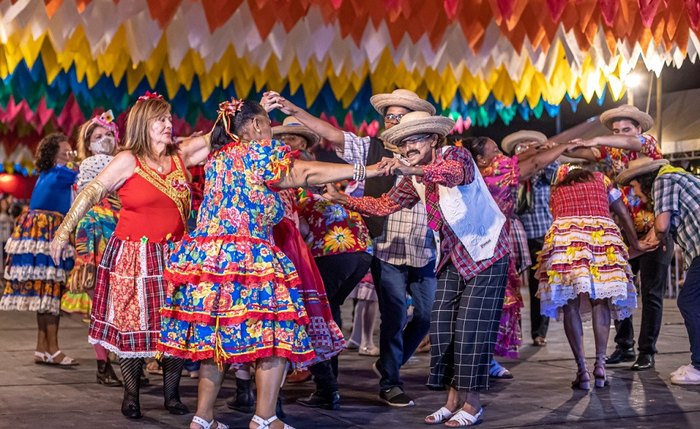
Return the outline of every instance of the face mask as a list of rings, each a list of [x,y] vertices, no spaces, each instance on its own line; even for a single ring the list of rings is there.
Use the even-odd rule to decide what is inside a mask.
[[[92,153],[96,155],[99,154],[111,155],[115,148],[116,144],[114,137],[106,135],[96,141],[91,142],[89,147]]]

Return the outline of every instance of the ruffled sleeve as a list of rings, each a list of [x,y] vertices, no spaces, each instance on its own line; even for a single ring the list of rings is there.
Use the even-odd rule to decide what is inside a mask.
[[[292,164],[293,160],[290,147],[279,140],[265,140],[251,141],[251,155],[256,173],[266,184],[273,185],[281,179],[288,171]]]

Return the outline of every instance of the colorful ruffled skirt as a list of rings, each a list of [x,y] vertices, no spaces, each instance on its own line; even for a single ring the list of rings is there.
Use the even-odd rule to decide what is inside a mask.
[[[68,245],[59,264],[55,264],[50,256],[49,247],[55,233],[63,220],[63,215],[57,212],[40,210],[25,210],[18,219],[12,234],[5,247],[8,261],[4,272],[5,284],[3,295],[0,301],[0,310],[34,311],[56,315],[60,315],[60,301],[64,291],[67,275],[73,267],[74,248]]]
[[[281,222],[274,226],[273,233],[275,242],[292,262],[296,269],[301,283],[297,288],[302,298],[309,321],[306,330],[316,355],[316,359],[312,363],[327,360],[345,350],[346,343],[341,330],[333,319],[322,278],[320,274],[310,251],[293,221],[284,217]]]
[[[588,294],[592,300],[603,299],[608,301],[613,319],[621,320],[630,316],[637,303],[632,271],[628,262],[629,258],[627,248],[623,242],[618,227],[609,217],[563,217],[555,220],[546,235],[543,248],[538,258],[538,266],[536,274],[539,284],[537,295],[541,301],[541,311],[544,316],[561,318],[562,307],[581,294]],[[580,307],[582,320],[590,320],[592,311],[589,300],[582,300]]]
[[[166,307],[162,310],[163,322],[162,332],[158,349],[165,354],[195,361],[214,359],[217,363],[250,364],[260,358],[273,357],[287,358],[293,367],[307,366],[316,356],[305,327],[310,323],[299,288],[300,282],[293,264],[282,251],[268,240],[242,235],[186,236],[177,246],[170,259],[166,276],[170,284]]]
[[[520,291],[521,281],[516,269],[515,258],[510,257],[508,263],[507,280],[497,339],[494,351],[495,355],[512,358],[519,358],[519,347],[522,343],[521,318],[521,309],[523,306],[523,299]]]
[[[99,344],[121,357],[127,358],[148,357],[155,356],[161,329],[161,318],[160,311],[165,302],[167,286],[163,276],[164,266],[169,254],[170,245],[145,241],[127,241],[111,236],[97,270],[88,339],[91,344]]]
[[[78,223],[75,235],[75,251],[76,255],[75,266],[68,279],[68,286],[71,291],[77,292],[91,289],[95,287],[96,271],[109,241],[116,227],[121,203],[116,196],[110,195],[93,207]]]

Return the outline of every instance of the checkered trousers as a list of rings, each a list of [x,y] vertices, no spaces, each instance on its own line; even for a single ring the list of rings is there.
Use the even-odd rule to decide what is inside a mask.
[[[493,354],[498,332],[507,278],[507,272],[509,257],[505,256],[483,271],[465,282],[453,264],[448,265],[440,272],[437,282],[437,289],[431,319],[430,335],[431,347],[431,361],[429,378],[426,384],[432,390],[443,390],[449,386],[462,391],[477,391],[489,388],[489,367]]]
[[[106,248],[98,270],[89,330],[89,343],[99,344],[123,358],[150,357],[155,355],[158,342],[160,338],[161,322],[160,310],[164,303],[167,292],[167,283],[162,277],[164,265],[169,252],[167,245],[158,243],[123,241],[113,235]]]

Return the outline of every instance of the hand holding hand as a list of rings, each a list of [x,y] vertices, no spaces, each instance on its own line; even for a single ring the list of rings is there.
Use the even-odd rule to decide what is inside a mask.
[[[341,192],[336,188],[334,184],[326,184],[326,193],[323,194],[322,197],[327,200],[337,204],[341,204],[347,201],[347,195]]]
[[[266,91],[263,95],[259,103],[263,106],[267,113],[271,112],[272,110],[280,108],[279,99],[281,98],[280,94],[274,91]]]

